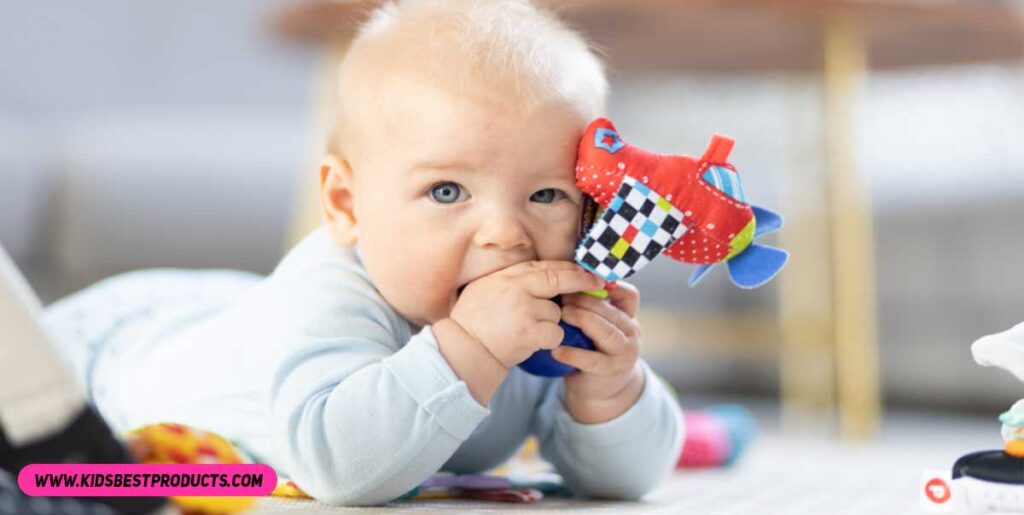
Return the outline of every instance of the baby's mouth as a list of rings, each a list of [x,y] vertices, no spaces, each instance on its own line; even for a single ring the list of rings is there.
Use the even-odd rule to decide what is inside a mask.
[[[469,283],[467,283],[458,287],[456,291],[456,298],[462,297],[461,296],[461,294],[468,284]]]

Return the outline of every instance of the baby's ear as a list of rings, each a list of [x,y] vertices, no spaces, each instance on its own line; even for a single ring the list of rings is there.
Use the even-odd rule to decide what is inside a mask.
[[[355,187],[352,171],[348,162],[335,155],[328,154],[322,159],[319,172],[319,195],[322,212],[328,232],[334,241],[342,245],[354,245],[357,240],[356,220],[354,202]]]

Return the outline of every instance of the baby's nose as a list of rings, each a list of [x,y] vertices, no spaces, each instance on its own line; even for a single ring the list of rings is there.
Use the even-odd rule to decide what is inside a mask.
[[[532,241],[526,228],[516,215],[508,213],[490,215],[481,225],[474,238],[474,243],[481,247],[501,250],[522,249],[532,248]]]

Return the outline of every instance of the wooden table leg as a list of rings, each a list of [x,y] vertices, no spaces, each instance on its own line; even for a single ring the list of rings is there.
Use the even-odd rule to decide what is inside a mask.
[[[866,46],[862,26],[857,18],[839,13],[827,19],[824,27],[826,164],[828,170],[827,197],[830,207],[831,254],[840,433],[845,438],[864,438],[874,435],[878,430],[881,408],[878,363],[875,258],[871,208],[857,164],[858,138],[858,115],[862,106],[862,92],[867,72]]]

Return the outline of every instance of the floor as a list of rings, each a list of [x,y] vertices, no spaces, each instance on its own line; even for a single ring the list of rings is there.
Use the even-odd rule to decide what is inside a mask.
[[[1000,446],[999,425],[995,419],[941,415],[898,413],[887,416],[883,431],[878,440],[868,444],[841,444],[830,438],[785,435],[768,426],[743,459],[732,468],[702,471],[681,471],[638,503],[625,503],[552,499],[524,505],[461,501],[432,501],[404,502],[369,508],[340,508],[313,502],[266,498],[253,513],[264,514],[276,513],[447,512],[523,512],[568,510],[581,512],[646,513],[683,513],[716,515],[831,514],[885,514],[904,515],[926,512],[919,499],[922,475],[929,469],[948,469],[956,458],[968,452]]]

